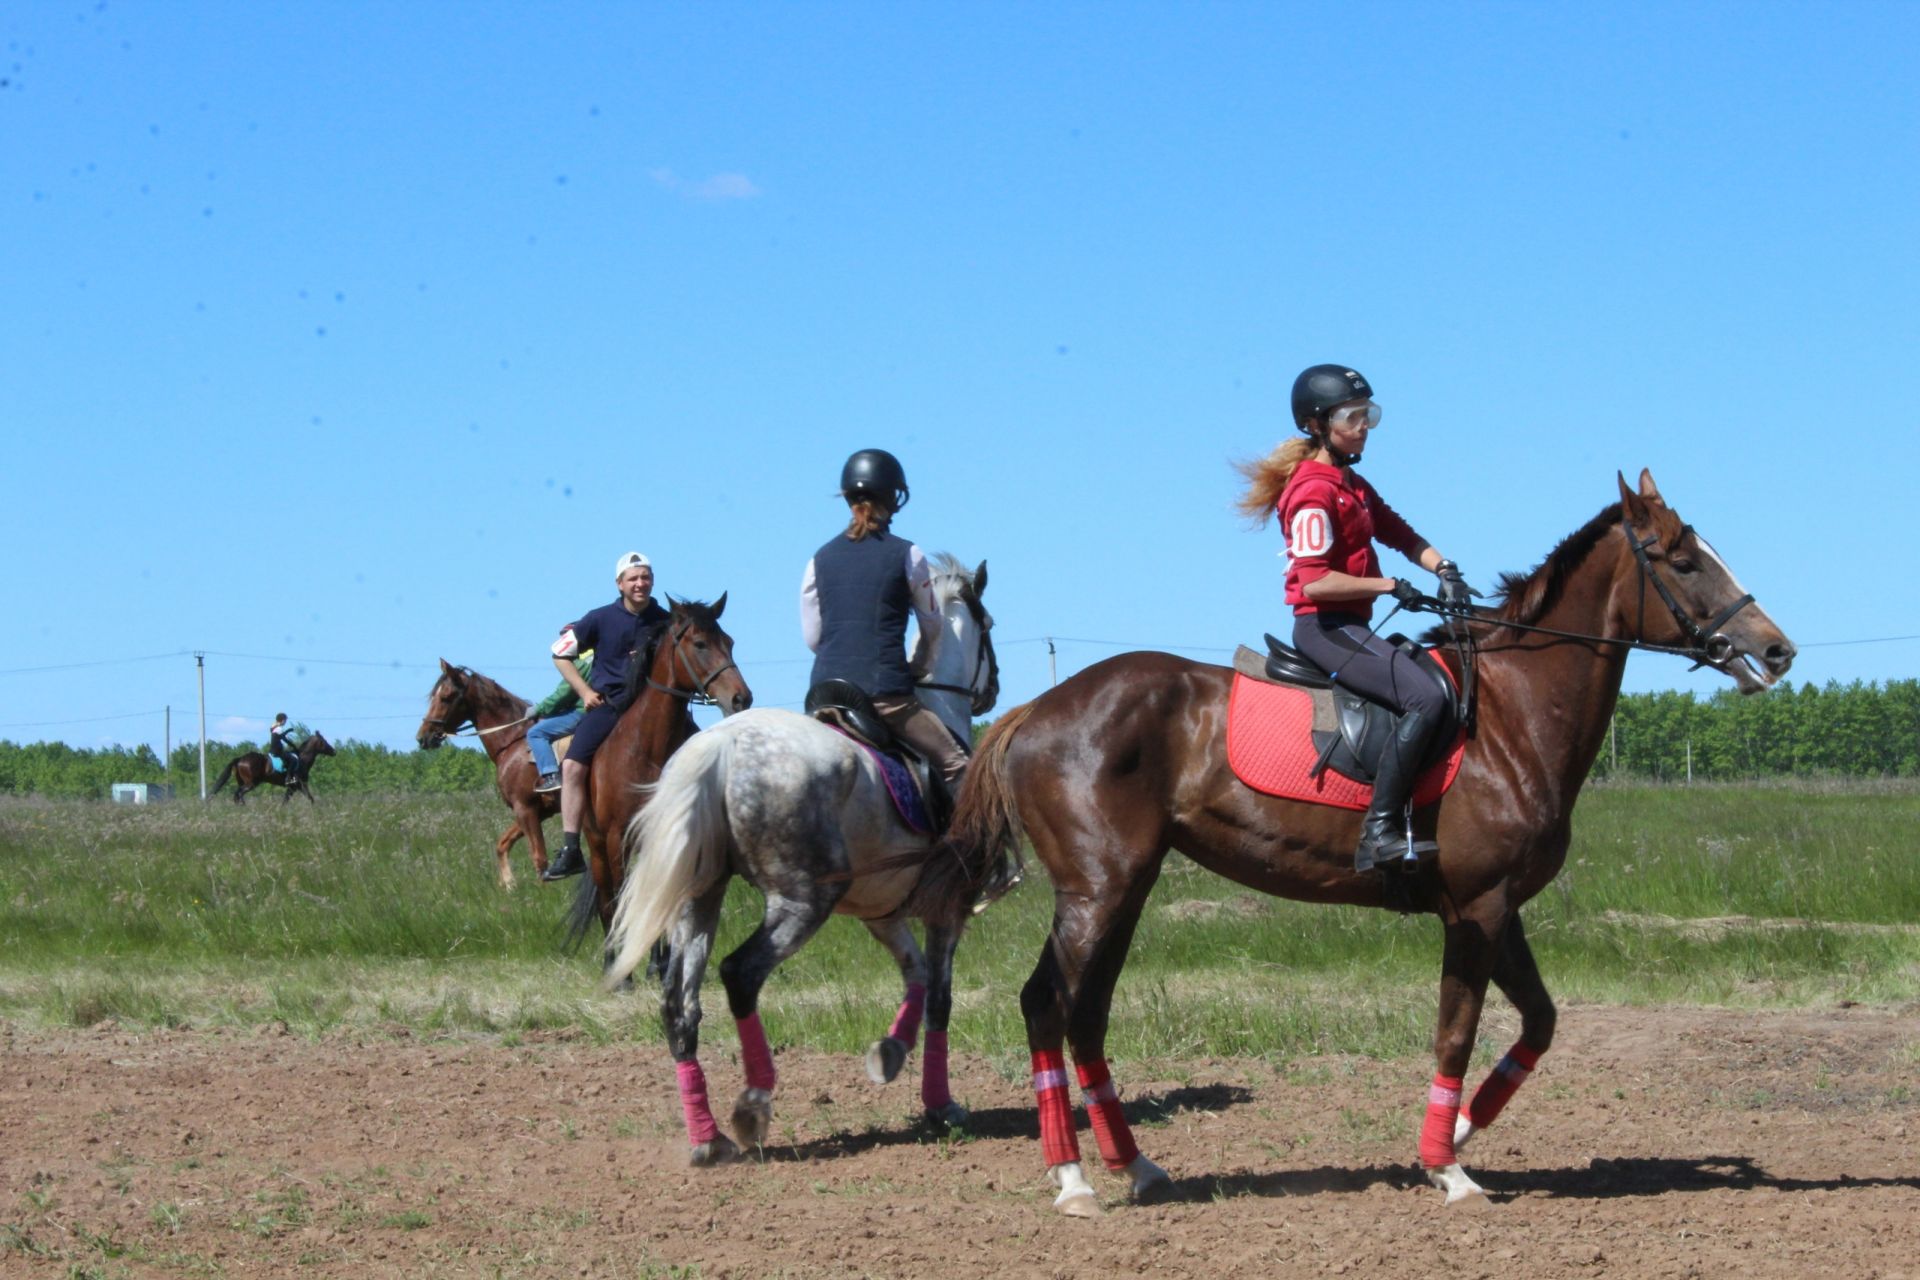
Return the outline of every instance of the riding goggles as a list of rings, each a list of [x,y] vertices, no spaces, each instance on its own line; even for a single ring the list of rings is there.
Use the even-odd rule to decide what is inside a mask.
[[[1331,427],[1356,428],[1363,424],[1370,429],[1378,425],[1382,416],[1381,406],[1370,400],[1360,404],[1351,404],[1331,410],[1328,420]]]

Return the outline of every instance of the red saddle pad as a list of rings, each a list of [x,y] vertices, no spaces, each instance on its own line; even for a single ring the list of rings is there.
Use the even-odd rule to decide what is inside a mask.
[[[1314,696],[1309,690],[1252,679],[1236,671],[1231,692],[1227,728],[1227,756],[1233,772],[1245,784],[1268,795],[1362,811],[1370,803],[1373,787],[1328,769],[1315,778],[1308,775],[1319,754],[1311,738]],[[1466,742],[1463,731],[1445,757],[1427,769],[1417,781],[1412,798],[1416,808],[1436,802],[1450,786],[1458,773]]]

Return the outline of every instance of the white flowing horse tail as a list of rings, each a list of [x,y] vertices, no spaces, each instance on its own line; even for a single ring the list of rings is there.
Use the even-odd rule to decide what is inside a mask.
[[[656,941],[670,932],[687,903],[711,887],[727,871],[729,832],[725,811],[725,786],[731,752],[731,736],[722,725],[695,735],[672,756],[649,800],[625,832],[626,869],[606,943],[607,966],[603,978],[609,989],[620,985],[638,968]]]

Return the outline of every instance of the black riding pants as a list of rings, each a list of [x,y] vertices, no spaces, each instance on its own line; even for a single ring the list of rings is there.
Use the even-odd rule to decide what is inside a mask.
[[[1406,652],[1396,648],[1377,635],[1369,636],[1369,622],[1355,614],[1323,612],[1296,616],[1293,639],[1295,647],[1336,677],[1337,685],[1402,714],[1420,710],[1437,718],[1447,712],[1449,701],[1446,690]]]

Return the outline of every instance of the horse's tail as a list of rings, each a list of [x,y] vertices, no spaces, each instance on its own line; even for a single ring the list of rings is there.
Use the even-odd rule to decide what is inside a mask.
[[[209,796],[219,793],[227,783],[238,761],[238,757],[228,762],[219,775],[215,784],[208,793]]]
[[[1010,777],[1008,754],[1014,736],[1033,712],[1035,702],[1028,702],[1006,713],[987,730],[974,754],[956,802],[956,808],[948,830],[929,856],[926,870],[916,887],[906,913],[923,918],[937,918],[957,912],[964,914],[984,886],[991,883],[1009,884],[1012,878],[1004,871],[1021,866],[1020,847],[1024,832]]]
[[[567,913],[562,949],[568,955],[576,954],[593,926],[600,916],[600,901],[597,883],[592,874],[580,876],[580,883]]]
[[[629,825],[625,834],[626,868],[606,942],[605,984],[612,989],[633,973],[656,941],[667,935],[687,903],[710,888],[726,874],[730,839],[725,810],[725,786],[731,755],[731,735],[711,730],[696,734],[672,756],[654,789],[651,800]]]

